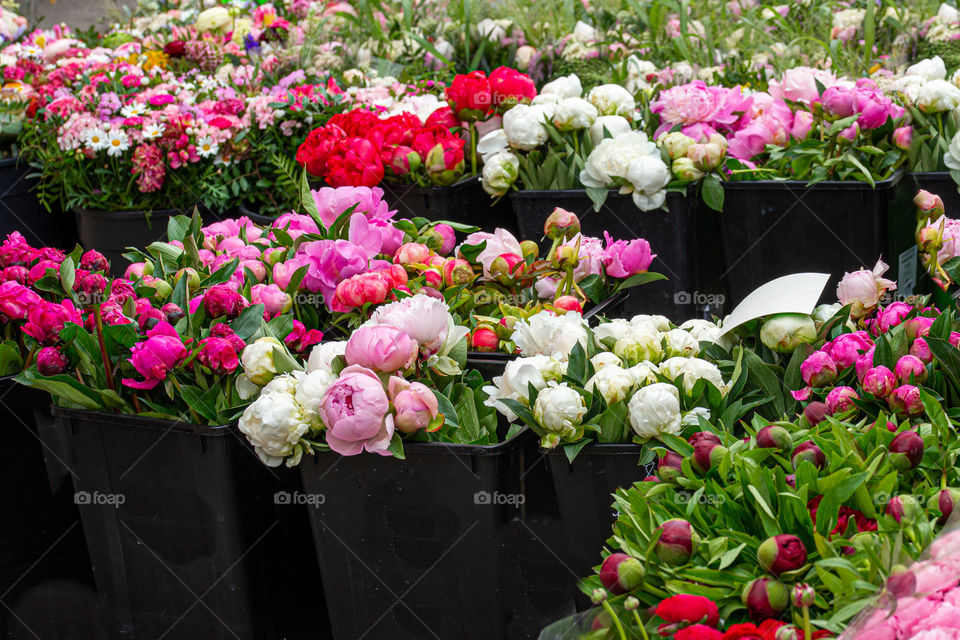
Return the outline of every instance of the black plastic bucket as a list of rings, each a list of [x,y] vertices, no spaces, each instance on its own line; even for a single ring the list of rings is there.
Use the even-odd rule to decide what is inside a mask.
[[[732,304],[736,304],[756,288],[777,277],[800,272],[823,272],[832,274],[822,299],[835,301],[835,287],[844,274],[861,268],[872,269],[880,255],[891,268],[886,277],[898,280],[898,294],[910,294],[917,283],[914,231],[915,219],[910,182],[899,173],[872,188],[868,183],[831,181],[808,186],[801,181],[750,181],[725,183],[725,202],[722,217],[722,238],[725,262],[721,276]]]
[[[612,535],[612,527],[616,520],[613,493],[619,488],[628,487],[650,475],[656,463],[640,464],[645,452],[644,446],[632,444],[590,444],[583,448],[571,464],[562,450],[551,451],[546,457],[553,482],[564,540],[561,550],[563,564],[581,577],[589,576],[592,567],[600,563],[602,549],[606,540]],[[571,592],[576,591],[576,580],[568,584]]]
[[[326,451],[300,464],[306,495],[315,497],[309,512],[335,639],[381,638],[418,640],[435,637],[468,640],[516,637],[509,630],[516,620],[508,582],[516,582],[516,566],[510,563],[514,552],[508,543],[524,502],[524,453],[535,436],[527,430],[502,443],[490,446],[453,445],[441,443],[406,443],[404,460],[367,454],[345,457]]]
[[[940,196],[944,203],[946,215],[952,218],[960,217],[960,189],[951,176],[949,171],[939,171],[935,172],[916,172],[909,174],[916,184],[915,190],[923,189]]]
[[[578,215],[584,235],[602,238],[605,230],[615,239],[645,238],[656,256],[648,270],[663,274],[668,280],[653,282],[631,289],[622,311],[627,317],[639,314],[662,314],[677,322],[683,322],[696,314],[695,295],[699,288],[697,275],[699,262],[703,262],[709,255],[698,251],[697,217],[699,208],[694,199],[673,191],[666,196],[667,212],[661,210],[645,212],[636,207],[631,196],[611,191],[600,212],[594,211],[594,205],[584,190],[556,190],[552,191],[513,191],[510,195],[522,239],[538,241],[542,240],[544,223],[555,208],[560,207]]]
[[[391,209],[396,209],[398,218],[424,217],[430,220],[443,220],[476,226],[485,231],[491,232],[498,228],[503,228],[515,234],[518,232],[516,219],[509,201],[505,197],[496,202],[483,189],[478,178],[474,176],[460,181],[449,187],[427,187],[383,182],[379,185],[384,191],[384,196]]]
[[[272,617],[292,581],[281,569],[278,557],[292,552],[280,534],[273,489],[278,485],[274,475],[259,462],[235,426],[200,426],[142,417],[53,408],[62,429],[69,433],[73,452],[73,478],[100,601],[106,638],[152,640],[160,637],[185,640],[212,639],[256,640],[273,636],[276,626]]]
[[[52,491],[44,466],[44,457],[48,454],[38,429],[38,423],[49,411],[49,394],[17,385],[11,377],[0,378],[0,425],[0,550],[0,597],[8,607],[38,582],[53,576],[91,582],[90,571],[72,488],[69,484],[56,486]],[[0,610],[0,631],[8,617],[8,609],[3,606]]]
[[[263,215],[258,212],[256,204],[241,203],[238,208],[238,215],[247,217],[256,224],[264,227],[268,227],[272,225],[276,218],[271,216]]]
[[[71,217],[58,210],[48,211],[42,206],[36,194],[36,190],[39,183],[38,170],[24,163],[18,163],[16,158],[0,158],[0,239],[15,231],[19,231],[30,245],[37,247],[51,246],[66,250],[72,250],[77,240],[76,228]]]

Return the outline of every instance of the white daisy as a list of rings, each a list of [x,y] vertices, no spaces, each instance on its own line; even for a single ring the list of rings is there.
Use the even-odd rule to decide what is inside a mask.
[[[104,131],[98,128],[92,128],[85,131],[81,134],[82,138],[86,147],[96,152],[107,148],[107,137]]]
[[[151,140],[161,137],[165,129],[164,125],[157,123],[149,124],[144,126],[142,134],[143,139],[147,140]]]
[[[32,58],[39,58],[43,52],[42,48],[34,44],[27,44],[23,46],[22,52],[25,57]]]
[[[129,142],[127,134],[120,130],[112,130],[107,134],[106,145],[108,155],[116,157],[121,155],[124,152],[129,149]]]
[[[205,158],[213,156],[217,154],[219,150],[218,144],[212,140],[209,136],[205,136],[197,141],[197,151],[198,155]]]
[[[122,108],[121,113],[125,118],[130,118],[140,116],[146,113],[147,110],[144,104],[138,103],[133,103]]]

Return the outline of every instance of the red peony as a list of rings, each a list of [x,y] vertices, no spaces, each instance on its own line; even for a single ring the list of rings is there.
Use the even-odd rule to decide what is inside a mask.
[[[716,604],[708,598],[701,596],[679,594],[668,598],[660,602],[656,607],[655,614],[668,623],[686,622],[696,624],[703,624],[715,628],[719,621],[719,612]]]
[[[534,82],[528,75],[508,67],[499,67],[490,74],[489,81],[494,106],[507,109],[519,103],[529,103],[537,94]]]
[[[696,624],[677,631],[674,635],[674,640],[722,640],[724,636],[721,632],[706,625]]]
[[[432,184],[439,186],[450,186],[462,177],[465,168],[464,149],[464,140],[458,137],[449,135],[438,141],[425,158],[425,167],[427,175]]]
[[[402,113],[382,121],[368,131],[365,137],[375,144],[378,148],[387,149],[399,145],[411,146],[415,136],[423,127],[418,117],[410,113]]]
[[[315,129],[309,133],[306,140],[298,148],[295,159],[298,164],[305,166],[308,173],[316,177],[321,177],[325,174],[327,159],[337,144],[346,137],[346,133],[339,127],[335,125],[326,125],[328,126]]]
[[[329,185],[334,187],[349,186],[359,186],[374,187],[382,181],[384,176],[384,167],[379,153],[374,144],[363,138],[348,138],[337,143],[327,160],[324,178]]]
[[[414,137],[411,146],[424,160],[432,149],[443,140],[450,138],[452,134],[446,129],[441,126],[424,127],[418,131]]]
[[[355,109],[351,111],[337,114],[330,118],[328,125],[334,125],[341,128],[345,132],[347,137],[364,137],[374,127],[382,123],[377,115],[372,112],[362,109]]]
[[[446,90],[446,98],[453,112],[460,120],[470,122],[484,119],[492,112],[492,94],[489,80],[482,71],[474,71],[464,75],[457,75],[452,83]]]
[[[425,127],[441,127],[449,131],[449,130],[462,127],[462,124],[449,106],[444,106],[434,111],[427,119],[424,124]]]

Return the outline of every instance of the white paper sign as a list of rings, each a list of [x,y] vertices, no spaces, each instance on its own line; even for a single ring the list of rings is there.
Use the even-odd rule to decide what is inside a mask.
[[[761,286],[748,295],[722,322],[722,335],[749,321],[772,314],[789,313],[811,314],[816,306],[830,278],[830,274],[816,273],[798,273],[778,278]]]

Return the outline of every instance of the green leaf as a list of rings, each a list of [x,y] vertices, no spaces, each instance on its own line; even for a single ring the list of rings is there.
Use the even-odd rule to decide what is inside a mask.
[[[701,197],[706,205],[715,211],[722,212],[725,200],[725,192],[719,179],[713,174],[708,174],[703,179],[701,187]]]
[[[405,460],[405,452],[404,452],[402,439],[399,432],[395,431],[387,450],[389,452],[396,458],[401,460]]]
[[[300,203],[302,210],[306,212],[313,220],[318,228],[322,230],[326,228],[319,213],[310,188],[306,168],[304,168],[301,175],[300,188]]]
[[[438,402],[439,412],[445,415],[445,424],[456,429],[460,427],[458,415],[456,409],[447,396],[445,395],[439,390],[435,388],[431,388]]]
[[[260,328],[263,317],[264,309],[264,304],[251,305],[244,309],[236,319],[231,322],[230,327],[237,335],[242,340],[247,341]]]
[[[618,291],[657,281],[668,279],[663,274],[652,272],[644,272],[636,274],[621,282],[621,283],[616,290]]]
[[[219,394],[218,387],[212,387],[206,393],[198,388],[190,385],[182,384],[179,390],[189,408],[207,420],[212,423],[217,421],[216,400]]]

